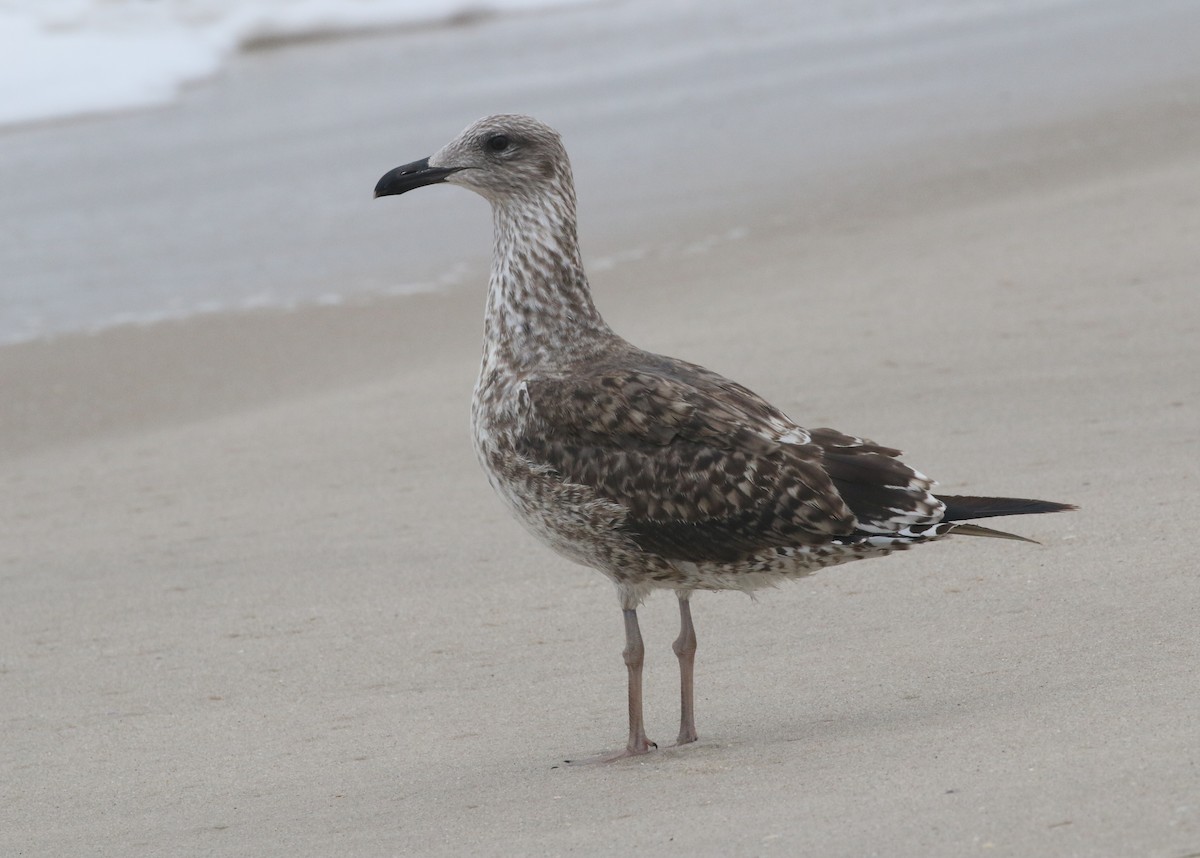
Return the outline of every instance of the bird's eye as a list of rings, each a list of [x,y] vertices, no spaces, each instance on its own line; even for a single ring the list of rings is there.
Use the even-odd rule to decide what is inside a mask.
[[[492,152],[502,152],[509,148],[510,144],[509,138],[502,134],[497,134],[488,138],[486,145],[487,149]]]

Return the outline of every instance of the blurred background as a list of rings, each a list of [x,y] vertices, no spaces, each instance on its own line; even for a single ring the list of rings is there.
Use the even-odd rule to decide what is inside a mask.
[[[908,192],[935,177],[940,166],[922,155],[936,142],[956,144],[954,170],[987,174],[987,155],[972,162],[975,145],[1012,129],[1082,118],[1098,104],[1170,82],[1195,65],[1196,4],[1166,0],[1137,4],[1104,0],[814,0],[796,2],[489,0],[0,0],[0,257],[4,264],[0,343],[222,310],[327,304],[450,288],[485,278],[489,243],[487,207],[463,204],[456,194],[430,194],[412,217],[371,206],[371,188],[385,169],[431,153],[473,119],[495,111],[532,113],[562,130],[576,166],[585,254],[595,271],[671,246],[739,240],[754,214],[775,213],[802,232],[806,222],[825,218],[823,189],[836,182],[839,195],[908,170]],[[1060,139],[1064,157],[1104,141]]]

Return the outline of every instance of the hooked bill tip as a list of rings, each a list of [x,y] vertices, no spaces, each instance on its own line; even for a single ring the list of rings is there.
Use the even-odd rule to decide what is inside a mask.
[[[377,183],[374,190],[374,198],[390,195],[397,195],[422,186],[443,182],[448,176],[457,171],[457,168],[431,167],[427,157],[396,168],[384,174]]]

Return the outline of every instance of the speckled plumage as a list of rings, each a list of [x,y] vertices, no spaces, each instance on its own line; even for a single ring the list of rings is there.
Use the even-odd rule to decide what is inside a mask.
[[[618,587],[637,672],[637,721],[634,725],[634,665],[630,665],[631,733],[626,753],[641,753],[649,746],[640,727],[640,639],[633,610],[652,589],[668,587],[680,595],[686,638],[692,627],[686,601],[692,590],[752,590],[838,563],[880,555],[957,533],[1008,536],[957,519],[1064,509],[1065,505],[1025,500],[934,497],[932,481],[899,461],[899,451],[829,429],[806,430],[750,390],[700,366],[640,350],[613,333],[594,306],[577,245],[574,190],[569,162],[557,132],[526,116],[494,116],[478,121],[431,158],[398,169],[381,179],[377,194],[399,193],[437,180],[462,185],[485,196],[493,206],[495,245],[485,315],[483,360],[473,399],[472,424],[476,451],[489,480],[520,522],[557,552],[605,573]],[[680,653],[684,676],[684,722],[679,741],[690,741],[690,662]]]

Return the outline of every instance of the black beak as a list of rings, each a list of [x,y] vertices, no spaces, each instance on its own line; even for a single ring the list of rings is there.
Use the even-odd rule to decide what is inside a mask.
[[[443,182],[451,174],[460,168],[430,167],[428,157],[420,160],[396,168],[386,173],[377,183],[374,193],[375,198],[390,195],[397,195],[422,186]]]

